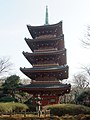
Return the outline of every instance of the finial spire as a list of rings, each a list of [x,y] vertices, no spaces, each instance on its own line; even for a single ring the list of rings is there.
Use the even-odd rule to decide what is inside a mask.
[[[48,22],[48,6],[46,6],[46,12],[45,21],[45,25],[46,25],[50,24]]]

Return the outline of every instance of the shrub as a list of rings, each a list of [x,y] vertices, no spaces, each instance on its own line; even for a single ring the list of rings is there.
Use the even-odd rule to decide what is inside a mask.
[[[0,112],[11,112],[16,111],[14,112],[22,111],[20,112],[25,111],[28,109],[27,105],[21,103],[17,103],[10,102],[6,103],[0,103]]]
[[[28,108],[28,106],[24,104],[20,103],[13,103],[12,106],[13,111],[17,112],[21,111],[20,112],[26,111]]]
[[[56,104],[58,105],[54,105],[46,106],[45,109],[50,109],[51,112],[50,113],[54,115],[61,116],[67,114],[72,115],[85,114],[90,114],[90,108],[82,105],[68,104]]]
[[[29,107],[29,111],[34,112],[36,112],[36,105],[37,107],[36,103],[34,104],[32,104],[31,99],[29,99],[25,102],[24,103]]]
[[[83,104],[87,106],[90,106],[90,100],[89,102],[90,98],[90,89],[88,90],[87,90],[83,92],[78,96],[76,100],[79,104]],[[88,101],[88,102],[87,103],[87,101]]]
[[[0,102],[14,102],[12,101],[17,102],[17,99],[14,98],[9,96],[5,96],[0,98]]]

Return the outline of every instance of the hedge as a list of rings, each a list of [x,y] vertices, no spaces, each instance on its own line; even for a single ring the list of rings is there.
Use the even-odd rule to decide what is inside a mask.
[[[45,107],[44,109],[50,109],[50,113],[54,115],[61,116],[67,114],[72,115],[85,114],[90,114],[90,107],[87,107],[82,105],[68,104],[59,104],[55,105],[50,105]]]
[[[26,111],[28,108],[28,106],[24,104],[20,103],[11,102],[3,103],[0,102],[0,112],[13,112],[13,111],[17,112],[21,111],[19,112]]]

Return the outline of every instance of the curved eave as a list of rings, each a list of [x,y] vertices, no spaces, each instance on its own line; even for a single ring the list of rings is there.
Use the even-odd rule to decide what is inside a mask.
[[[33,68],[20,68],[20,69],[25,75],[34,80],[42,74],[43,76],[45,72],[46,75],[47,74],[51,74],[52,77],[55,73],[56,74],[56,78],[57,78],[61,80],[69,78],[68,77],[68,65],[62,65],[64,66],[59,66],[55,67],[57,66],[53,67],[41,67],[35,68],[37,67]],[[55,76],[54,75],[54,77],[55,77]]]
[[[50,39],[30,39],[29,38],[27,39],[26,37],[25,40],[28,46],[29,46],[32,51],[34,51],[37,48],[35,46],[33,46],[33,44],[39,44],[42,43],[42,44],[49,43],[49,44],[55,41],[59,41],[62,44],[61,42],[64,41],[64,35],[63,34],[60,37],[57,37],[57,38],[50,38]],[[61,42],[60,41],[61,41]]]
[[[45,85],[41,84],[40,85],[34,84],[30,84],[25,86],[21,86],[17,89],[20,90],[25,91],[33,93],[37,91],[37,93],[41,93],[40,92],[44,94],[45,92],[49,93],[47,92],[52,92],[60,94],[62,93],[62,95],[65,91],[65,93],[69,93],[71,88],[71,85],[69,84],[57,84],[59,85],[52,84],[54,85],[47,84],[43,84]]]
[[[29,43],[42,42],[51,41],[64,40],[64,34],[62,34],[58,37],[56,37],[44,39],[45,38],[41,39],[36,38],[38,39],[35,39],[25,38],[25,40],[29,45]]]
[[[48,57],[49,58],[51,56],[52,58],[54,58],[54,56],[57,56],[58,58],[61,59],[61,60],[66,61],[66,49],[63,50],[55,51],[54,52],[38,52],[38,53],[28,53],[28,52],[23,52],[23,54],[25,57],[32,65],[37,63],[37,59],[42,59],[43,58],[44,60],[47,59],[45,57]],[[57,61],[60,61],[57,59]],[[66,62],[64,64],[66,64]],[[64,53],[64,56],[63,56]],[[61,56],[61,57],[60,56]],[[60,58],[59,57],[60,57]]]
[[[63,66],[52,67],[48,67],[44,68],[46,67],[36,68],[27,68],[23,67],[25,68],[20,68],[21,71],[26,72],[33,72],[31,73],[35,72],[33,73],[38,72],[50,72],[50,71],[54,72],[61,71],[67,69],[68,69],[68,65],[61,65]]]
[[[62,29],[62,21],[60,21],[60,22],[56,24],[49,25],[35,26],[27,25],[27,27],[33,39],[37,37],[38,37],[38,32],[41,31],[51,30],[54,29],[54,30],[60,28],[61,31]],[[41,33],[40,35],[46,35],[46,32],[45,34]]]
[[[53,88],[57,89],[58,88],[67,88],[72,86],[69,84],[64,84],[60,83],[56,84],[46,84],[40,83],[42,84],[36,84],[32,83],[30,84],[21,86],[20,88],[40,88],[38,89],[43,88],[48,89]]]
[[[33,56],[39,56],[50,55],[54,54],[53,55],[64,53],[66,52],[66,51],[65,47],[63,50],[51,51],[46,52],[48,51],[45,52],[32,52],[34,53],[24,52],[23,50],[23,55],[26,56],[30,57]]]

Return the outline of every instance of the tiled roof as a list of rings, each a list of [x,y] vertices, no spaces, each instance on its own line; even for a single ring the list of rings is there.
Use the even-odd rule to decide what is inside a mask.
[[[28,68],[20,68],[21,72],[22,70],[29,71],[33,71],[38,70],[40,71],[45,70],[43,71],[51,70],[49,71],[54,70],[62,70],[69,67],[67,66],[69,65],[64,65],[60,66],[50,67],[40,67]]]
[[[23,50],[23,54],[26,55],[31,55],[29,56],[33,55],[31,56],[36,55],[37,55],[37,56],[41,54],[41,55],[50,54],[60,54],[66,52],[66,49],[65,48],[61,50],[52,51],[48,51],[38,52],[28,53],[30,52],[24,52]]]
[[[60,36],[58,35],[62,34],[62,21],[58,22],[60,23],[49,25],[35,26],[27,25],[27,27],[33,39],[34,39],[40,36],[45,35],[53,35]]]
[[[45,39],[43,36],[43,39],[38,38],[36,39],[25,38],[25,40],[27,43],[40,42],[46,42],[53,41],[60,40],[64,39],[64,34],[61,34],[61,35],[57,37],[49,38]]]
[[[28,85],[20,86],[20,88],[47,88],[45,89],[49,88],[53,88],[51,89],[56,88],[67,88],[72,86],[69,84],[30,84]]]

